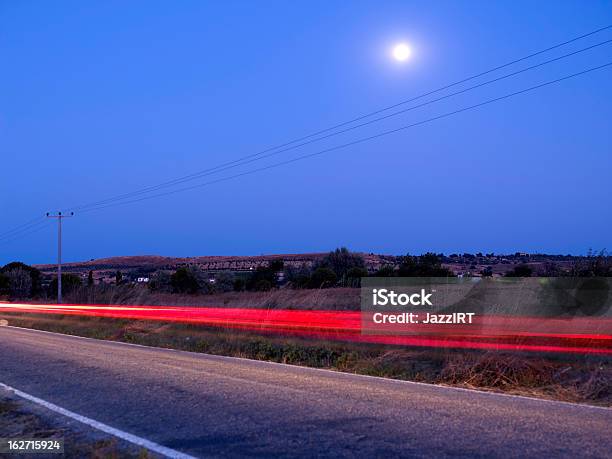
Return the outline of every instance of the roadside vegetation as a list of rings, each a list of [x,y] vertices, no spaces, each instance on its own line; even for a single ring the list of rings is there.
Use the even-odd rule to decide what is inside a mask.
[[[142,449],[118,440],[113,437],[94,431],[90,432],[85,428],[79,430],[57,418],[53,418],[49,413],[42,414],[38,408],[30,403],[18,399],[4,391],[0,390],[0,438],[30,438],[40,440],[49,440],[64,439],[64,452],[60,457],[68,459],[79,459],[85,457],[95,459],[117,459],[122,458],[145,459],[157,457]],[[21,454],[13,456],[26,459],[42,457],[40,453],[33,454]]]
[[[1,312],[0,319],[5,319],[12,325],[96,338],[221,355],[242,357],[378,376],[527,395],[562,400],[612,406],[612,369],[610,359],[578,356],[538,356],[534,354],[404,348],[378,345],[327,341],[195,325],[86,317],[30,315]],[[432,253],[402,257],[398,265],[383,266],[376,272],[368,274],[362,256],[342,248],[331,252],[314,265],[297,268],[275,261],[247,273],[220,272],[206,273],[194,265],[180,267],[173,271],[160,270],[152,274],[147,285],[131,282],[128,273],[117,272],[114,284],[95,283],[91,271],[85,279],[69,273],[62,276],[65,302],[83,304],[172,305],[283,309],[360,310],[360,279],[368,275],[382,277],[425,277],[453,276],[452,272],[442,265],[440,256]],[[51,279],[44,279],[39,271],[21,263],[10,263],[0,269],[0,294],[6,299],[46,302],[53,301],[58,285]],[[572,267],[571,271],[557,274],[585,277],[612,276],[610,257],[603,253],[590,254]],[[528,277],[534,274],[527,265],[516,265],[507,276]]]
[[[560,355],[543,356],[527,353],[491,352],[445,349],[409,348],[361,343],[346,343],[300,338],[289,335],[275,335],[262,332],[242,331],[185,324],[112,319],[94,317],[52,316],[12,313],[1,313],[0,319],[5,319],[12,325],[94,338],[219,355],[239,357],[413,381],[500,392],[604,406],[612,406],[612,362],[610,358]]]
[[[440,255],[429,253],[419,256],[405,255],[397,265],[382,266],[377,272],[368,273],[363,257],[344,248],[338,248],[311,266],[284,266],[283,261],[277,260],[248,272],[234,272],[230,271],[206,272],[196,265],[182,266],[173,271],[159,270],[151,273],[147,283],[138,283],[131,277],[143,275],[116,272],[114,283],[96,283],[91,270],[85,278],[69,273],[62,273],[62,289],[65,302],[71,303],[201,305],[277,308],[338,309],[359,309],[358,289],[362,278],[367,276],[386,277],[436,277],[455,276],[450,270],[442,266]],[[53,301],[57,294],[57,280],[55,276],[45,278],[37,269],[17,261],[0,268],[0,297],[10,300]]]

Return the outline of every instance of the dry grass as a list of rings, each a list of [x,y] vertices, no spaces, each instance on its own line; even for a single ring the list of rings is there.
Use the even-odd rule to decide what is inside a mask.
[[[0,393],[0,438],[24,438],[47,439],[64,439],[64,451],[63,458],[72,459],[84,458],[101,459],[137,458],[142,459],[156,457],[150,454],[145,450],[118,442],[115,438],[105,435],[96,434],[92,436],[66,428],[58,422],[45,418],[38,414],[34,408],[25,403],[19,402]],[[19,454],[19,458],[39,458],[42,454]]]
[[[483,388],[527,395],[542,396],[573,402],[596,401],[608,406],[612,406],[612,369],[608,362],[568,362],[538,358],[526,358],[520,355],[491,353],[475,354],[455,355],[448,357],[438,379],[438,383],[474,388]]]
[[[320,309],[331,310],[360,310],[360,288],[335,288],[322,290],[312,289],[295,290],[285,289],[274,290],[267,292],[232,292],[211,294],[185,295],[151,292],[146,286],[134,285],[117,286],[109,285],[98,285],[93,288],[84,287],[65,296],[65,302],[80,304],[115,304],[148,305],[203,306],[278,309],[276,308],[314,310]]]
[[[504,388],[511,387],[540,387],[551,382],[555,373],[555,365],[543,359],[526,359],[518,356],[493,354],[487,354],[475,356],[449,357],[440,376],[440,381],[452,384],[459,384],[474,387]]]
[[[96,338],[220,355],[242,357],[400,379],[495,391],[612,407],[612,369],[610,360],[564,356],[544,357],[526,353],[502,353],[462,350],[415,348],[409,349],[372,344],[333,342],[186,324],[109,319],[92,317],[52,316],[6,313],[0,316],[14,325]]]

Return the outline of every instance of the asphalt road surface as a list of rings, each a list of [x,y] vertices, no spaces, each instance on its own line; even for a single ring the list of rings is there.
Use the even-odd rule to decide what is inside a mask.
[[[171,448],[199,457],[460,457],[593,457],[610,458],[612,454],[612,410],[396,381],[247,360],[136,346],[5,327],[0,327],[0,382],[80,414]]]

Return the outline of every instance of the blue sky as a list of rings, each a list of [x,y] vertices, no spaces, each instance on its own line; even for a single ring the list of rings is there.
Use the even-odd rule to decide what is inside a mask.
[[[498,2],[338,2],[201,2],[41,2],[0,1],[0,158],[0,234],[49,210],[64,209],[169,180],[262,150],[417,95],[612,23],[612,1]],[[476,110],[294,164],[167,197],[81,214],[65,223],[64,259],[79,260],[118,255],[155,254],[179,256],[310,252],[346,246],[354,250],[392,254],[465,251],[583,253],[589,248],[611,248],[612,148],[612,69],[607,69]],[[611,44],[531,72],[368,127],[262,161],[262,166],[391,129],[611,61]],[[0,261],[51,262],[55,259],[55,228],[51,226],[0,245]],[[511,71],[612,38],[612,29],[506,70]],[[390,59],[389,49],[400,40],[410,43],[415,54],[402,65]]]

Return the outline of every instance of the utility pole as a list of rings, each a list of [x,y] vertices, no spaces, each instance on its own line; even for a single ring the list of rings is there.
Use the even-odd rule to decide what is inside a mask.
[[[58,289],[57,296],[57,303],[60,304],[62,303],[62,280],[61,276],[62,252],[62,220],[65,218],[74,216],[74,212],[70,212],[70,214],[64,215],[60,212],[53,214],[47,212],[46,215],[49,218],[56,218],[58,222],[58,258],[57,265],[58,263],[57,274],[57,285]]]

